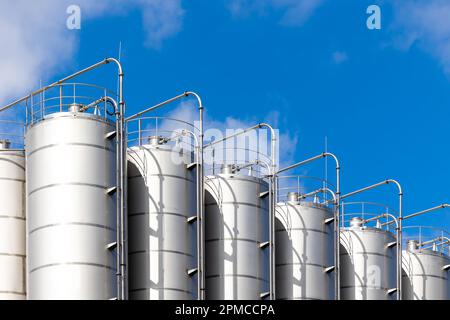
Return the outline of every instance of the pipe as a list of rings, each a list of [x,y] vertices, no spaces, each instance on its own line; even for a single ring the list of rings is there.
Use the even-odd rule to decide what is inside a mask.
[[[440,236],[436,238],[435,239],[424,242],[417,244],[425,250],[433,247],[423,247],[431,243],[435,243],[435,242],[439,241],[441,242],[436,245],[438,246],[442,246],[448,243],[450,243],[450,238],[449,238],[445,236]]]
[[[204,297],[202,297],[202,280],[199,279],[203,274],[203,267],[200,272],[200,268],[202,265],[202,258],[203,254],[202,250],[203,246],[203,237],[199,235],[201,234],[201,230],[199,230],[202,225],[198,224],[197,233],[197,237],[202,243],[197,245],[197,254],[198,276],[198,289],[197,287],[198,292],[197,299],[200,300],[204,300]],[[197,186],[203,186],[200,182],[200,146],[197,137],[194,132],[187,130],[182,131],[189,133],[193,137],[195,142],[196,156],[196,180]],[[202,219],[201,214],[203,205],[201,197],[202,188],[197,187],[197,221],[200,221]]]
[[[157,109],[161,107],[171,103],[175,101],[188,96],[187,92],[183,92],[185,93],[176,96],[172,98],[168,99],[149,108],[143,110],[126,118],[125,121],[128,122],[145,114],[152,111]]]
[[[450,207],[450,204],[447,204],[445,203],[438,206],[437,206],[424,210],[408,215],[404,217],[403,216],[403,220],[406,220],[417,216],[441,209],[447,208]],[[391,221],[389,224],[392,223]],[[388,224],[388,222],[387,223],[385,224]]]
[[[338,210],[335,211],[334,221],[335,237],[335,258],[334,256],[335,264],[335,299],[340,301],[340,225],[339,221],[340,217],[340,204],[341,200],[340,181],[340,170],[341,168],[339,160],[333,153],[324,152],[319,155],[310,158],[300,162],[294,164],[279,170],[276,174],[277,176],[281,173],[301,166],[322,158],[329,157],[333,158],[336,164],[336,199],[338,207]]]
[[[120,125],[120,118],[118,105],[116,101],[112,98],[108,96],[104,96],[89,104],[84,107],[85,110],[95,107],[99,104],[103,102],[107,102],[113,105],[115,111],[116,119],[116,131],[118,135]],[[119,136],[116,135],[117,139],[116,140],[116,185],[120,187],[121,179],[121,170],[120,166],[121,160],[121,156],[119,151],[121,143]],[[119,227],[121,223],[121,211],[120,207],[119,198],[117,198],[116,211],[116,231],[117,251],[121,250],[120,249],[121,233]],[[121,254],[116,254],[116,266],[118,267],[116,271],[117,283],[117,295],[119,300],[122,296],[121,287],[122,289],[122,281],[121,270],[118,269],[121,264]]]
[[[185,135],[186,133],[192,136],[194,140],[196,153],[196,180],[197,186],[201,186],[200,181],[200,147],[197,136],[196,137],[195,133],[189,130],[183,129],[181,135]],[[198,287],[198,295],[197,299],[200,300],[204,300],[204,298],[202,299],[201,294],[202,290],[200,276],[201,276],[200,271],[200,267],[202,264],[202,258],[203,253],[202,252],[203,244],[199,245],[198,243],[197,248],[197,257],[198,275],[198,279],[197,283]],[[201,190],[202,188],[197,187],[196,194],[197,192],[197,221],[200,221],[201,217],[200,214],[202,209]],[[200,235],[201,229],[200,231],[200,226],[198,223],[197,236],[198,241],[203,238]]]
[[[107,58],[91,66],[76,72],[51,84],[41,88],[15,101],[1,108],[0,109],[0,113],[28,99],[33,96],[41,93],[51,88],[59,85],[65,82],[82,74],[97,68],[103,65],[107,64],[111,62],[118,64],[119,70],[119,76],[121,73],[123,77],[122,69],[121,65],[119,61],[113,58]]]
[[[199,124],[199,137],[198,141],[199,147],[199,179],[200,183],[197,185],[199,196],[200,194],[198,201],[201,203],[196,206],[200,208],[198,215],[197,242],[198,252],[201,252],[200,258],[197,262],[199,263],[198,268],[198,280],[197,287],[199,300],[205,300],[204,287],[205,287],[204,264],[204,254],[205,254],[203,242],[204,236],[204,205],[203,207],[204,199],[204,164],[203,166],[204,159],[203,155],[204,143],[203,120],[204,116],[204,107],[200,96],[196,93],[192,91],[187,91],[183,93],[141,111],[124,119],[126,123],[143,115],[185,97],[192,96],[196,98],[198,106],[200,123]]]
[[[395,184],[398,190],[399,202],[398,229],[397,236],[397,240],[399,244],[397,247],[397,259],[398,257],[397,265],[398,263],[397,270],[397,301],[402,299],[401,293],[402,279],[401,267],[402,259],[402,227],[403,229],[402,220],[403,220],[402,211],[403,203],[402,205],[403,197],[403,192],[400,183],[395,180],[391,179],[387,179],[383,181],[357,190],[341,196],[341,200],[342,199],[364,192],[378,187],[387,184]]]
[[[275,200],[276,185],[276,172],[277,164],[276,160],[277,138],[275,131],[272,126],[266,123],[260,123],[220,139],[212,142],[204,146],[205,149],[219,143],[246,133],[253,130],[265,127],[269,129],[271,133],[271,170],[269,170],[270,181],[269,192],[270,197],[269,202],[270,209],[269,216],[269,265],[269,296],[270,300],[275,300],[275,293],[276,289],[275,278],[275,221],[276,199]]]
[[[396,225],[396,231],[397,235],[396,240],[396,244],[397,250],[400,246],[401,248],[400,239],[400,233],[399,222],[397,218],[393,215],[388,213],[384,213],[376,217],[373,217],[369,219],[364,220],[363,223],[365,223],[376,220],[379,218],[386,217],[386,218],[390,217],[394,220],[392,220]],[[402,275],[402,257],[397,254],[397,262],[396,260],[397,268],[397,277],[399,274]],[[397,287],[399,285],[398,281],[397,283]],[[399,290],[398,287],[397,290]],[[398,294],[397,297],[398,299]]]
[[[337,200],[336,193],[331,190],[330,188],[324,187],[308,193],[301,195],[299,195],[298,199],[305,199],[305,198],[313,196],[319,193],[323,193],[326,192],[330,194],[332,196],[333,200],[333,204],[336,205]]]
[[[197,101],[198,105],[200,122],[199,125],[199,151],[200,157],[199,161],[200,171],[200,181],[199,185],[200,189],[200,219],[198,227],[200,230],[200,236],[199,238],[201,250],[200,261],[200,267],[201,269],[198,277],[200,290],[198,299],[205,300],[205,272],[204,274],[205,266],[205,256],[204,239],[205,235],[204,212],[204,157],[203,153],[204,137],[204,130],[203,126],[204,116],[204,109],[201,97],[195,92],[191,91],[188,91],[184,93],[187,96],[193,96]]]

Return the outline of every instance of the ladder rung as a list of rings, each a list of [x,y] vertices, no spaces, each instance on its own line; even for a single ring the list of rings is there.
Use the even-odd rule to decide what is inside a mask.
[[[106,247],[108,250],[112,250],[116,248],[117,246],[117,242],[112,242],[108,244],[107,245]]]
[[[263,191],[265,192],[261,192],[259,195],[259,198],[264,198],[268,196],[269,195],[269,191]]]
[[[190,276],[192,276],[198,272],[198,268],[195,268],[187,270],[187,274]]]
[[[106,139],[111,140],[115,138],[117,134],[117,131],[112,131],[108,133],[105,136]]]
[[[332,223],[335,219],[334,216],[333,218],[329,218],[324,220],[324,224],[328,224]]]
[[[393,289],[388,289],[387,292],[390,296],[392,294],[396,292],[397,292],[397,288],[391,288]]]
[[[188,217],[187,220],[188,223],[192,223],[196,221],[198,217],[196,215],[194,216]]]
[[[326,273],[330,273],[334,271],[335,270],[335,266],[331,266],[324,269],[325,274]]]
[[[260,298],[263,299],[267,298],[270,294],[270,292],[262,292],[264,293],[260,293]]]
[[[117,186],[113,186],[115,187],[108,188],[106,192],[109,196],[110,195],[114,194],[117,190]]]
[[[259,247],[262,249],[267,248],[265,247],[269,246],[270,242],[268,241],[264,242],[263,242],[259,244]]]
[[[447,271],[450,269],[450,264],[446,265],[441,269]]]
[[[386,247],[391,248],[397,245],[397,242],[395,241],[393,242],[391,242],[386,245],[388,246]]]
[[[192,170],[193,169],[197,166],[197,162],[193,162],[193,163],[186,164],[188,165],[186,166],[188,170]]]

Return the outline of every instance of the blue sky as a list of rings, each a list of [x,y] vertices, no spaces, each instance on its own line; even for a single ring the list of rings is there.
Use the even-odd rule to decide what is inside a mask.
[[[449,3],[439,0],[411,1],[406,4],[402,1],[352,0],[331,1],[323,0],[221,0],[149,1],[131,1],[121,13],[115,0],[105,1],[103,8],[93,8],[83,0],[79,3],[83,14],[81,30],[65,30],[65,14],[43,5],[31,14],[44,14],[46,10],[59,17],[51,27],[64,30],[48,32],[42,40],[29,29],[33,23],[17,27],[29,40],[23,47],[42,57],[23,74],[24,84],[2,93],[2,102],[35,86],[38,79],[48,82],[109,56],[118,56],[118,43],[122,42],[122,59],[126,75],[126,98],[130,113],[142,107],[165,99],[189,89],[201,93],[209,117],[218,121],[231,117],[250,123],[269,119],[290,138],[288,145],[292,152],[292,159],[300,160],[324,151],[324,139],[328,136],[328,149],[340,157],[342,164],[342,187],[344,193],[387,178],[397,179],[403,184],[405,196],[404,209],[407,213],[450,201],[449,180],[448,120],[450,116],[450,62],[446,57],[450,47]],[[394,187],[388,186],[354,199],[389,203],[396,209],[396,192]],[[382,8],[382,30],[368,30],[366,26],[366,8],[373,3]],[[418,224],[449,226],[449,212],[443,211],[414,221]],[[112,69],[93,74],[87,79],[111,86],[115,85],[106,79],[116,71]],[[308,174],[319,175],[323,174],[323,162],[309,168]],[[15,55],[12,49],[2,53],[3,58]],[[36,19],[36,25],[47,23],[45,18]],[[17,13],[24,9],[19,5]],[[43,45],[50,46],[41,51]]]

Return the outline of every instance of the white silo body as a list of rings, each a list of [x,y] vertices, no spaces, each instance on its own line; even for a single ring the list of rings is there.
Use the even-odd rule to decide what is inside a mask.
[[[175,145],[166,144],[158,137],[153,137],[149,144],[128,148],[128,216],[129,238],[128,252],[129,258],[129,298],[133,300],[188,300],[197,298],[197,276],[195,272],[189,273],[197,267],[196,222],[189,219],[197,215],[196,199],[197,195],[196,172],[196,166],[187,166],[193,162],[193,153]]]
[[[223,173],[205,178],[205,294],[207,300],[257,300],[266,296],[269,291],[269,247],[264,245],[269,239],[269,203],[267,195],[268,184],[261,178],[234,173],[225,167]]]
[[[404,300],[445,300],[450,299],[449,292],[449,283],[450,279],[449,275],[450,261],[450,257],[444,253],[426,249],[418,249],[416,241],[413,240],[408,243],[407,249],[403,251],[402,260],[403,269],[402,296]]]
[[[341,228],[340,242],[341,246],[340,255],[340,278],[341,300],[395,300],[396,298],[396,245],[396,238],[391,232],[377,228],[363,226],[362,218],[353,218],[350,223],[350,227],[346,228]]]
[[[113,245],[116,240],[116,197],[113,189],[116,185],[116,141],[108,134],[115,130],[114,124],[99,116],[77,112],[60,112],[49,115],[28,127],[25,138],[27,163],[27,204],[28,264],[28,299],[111,299],[116,297],[116,253]]]
[[[321,300],[334,300],[335,273],[333,271],[334,259],[334,227],[332,210],[322,205],[311,202],[298,202],[298,193],[292,193],[293,199],[277,204],[276,213],[276,249],[275,268],[276,280],[276,299]]]
[[[24,152],[19,150],[10,150],[7,141],[0,141],[0,250],[0,300],[22,300],[26,298],[26,276],[25,272],[26,262],[25,206],[25,159]]]

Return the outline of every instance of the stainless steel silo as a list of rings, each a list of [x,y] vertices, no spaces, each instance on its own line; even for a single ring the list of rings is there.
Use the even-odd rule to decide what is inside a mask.
[[[10,143],[5,140],[0,140],[0,300],[22,300],[26,298],[26,287],[25,283],[26,279],[25,269],[26,265],[25,222],[25,156],[23,150],[16,150],[10,149]]]
[[[115,126],[103,117],[82,112],[74,105],[69,112],[59,112],[48,115],[28,126],[25,138],[26,143],[27,201],[28,299],[112,299],[117,297],[116,283],[116,143],[114,136]]]
[[[269,288],[269,250],[268,246],[269,234],[269,201],[267,195],[268,183],[261,178],[236,172],[230,166],[226,165],[220,174],[208,176],[205,180],[205,281],[206,299],[233,300],[257,300],[268,296]]]
[[[276,256],[275,260],[276,266],[275,272],[276,278],[276,299],[326,300],[334,300],[334,286],[335,276],[333,271],[334,259],[334,235],[333,212],[327,207],[319,203],[299,201],[299,193],[290,191],[287,202],[278,203],[276,209],[276,223],[275,227],[276,237]]]
[[[355,217],[350,220],[350,226],[345,228],[341,228],[341,260],[340,272],[341,278],[340,282],[341,294],[341,299],[346,300],[396,300],[396,237],[390,232],[386,230],[364,226],[364,219]]]
[[[450,257],[444,253],[429,249],[420,248],[417,240],[409,240],[407,248],[403,252],[403,268],[402,297],[406,300],[445,300],[450,299],[449,292],[449,281]]]
[[[194,219],[197,215],[196,200],[197,185],[196,180],[196,167],[193,163],[193,153],[179,146],[170,144],[163,138],[156,136],[151,138],[148,144],[131,147],[128,151],[128,184],[129,270],[129,298],[137,300],[188,300],[197,298],[197,240],[196,235],[197,225]]]

